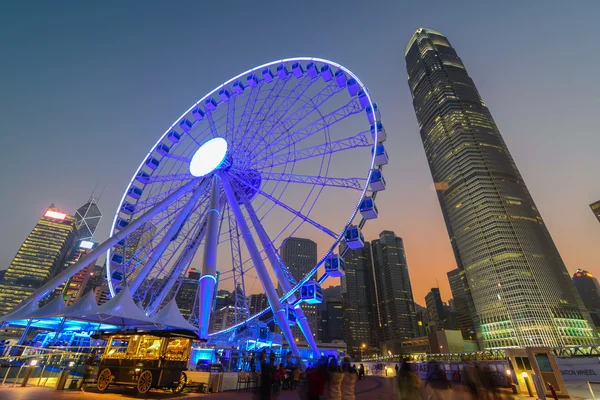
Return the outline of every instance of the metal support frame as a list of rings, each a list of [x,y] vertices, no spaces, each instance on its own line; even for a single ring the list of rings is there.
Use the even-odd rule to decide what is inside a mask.
[[[89,254],[81,259],[77,262],[57,275],[21,302],[13,311],[20,309],[33,301],[39,301],[61,284],[95,261],[112,247],[138,229],[154,216],[168,208],[171,203],[192,189],[198,184],[198,180],[192,180],[164,198],[161,202],[135,220],[122,230],[115,233],[109,238],[97,247]]]
[[[172,242],[175,235],[188,218],[192,209],[204,191],[207,182],[205,179],[200,186],[196,188],[188,201],[181,210],[158,245],[154,248],[148,259],[144,264],[140,272],[136,276],[132,283],[129,285],[132,295],[137,291],[148,274],[160,259],[168,245]]]
[[[215,272],[216,274],[217,250],[219,234],[220,206],[220,179],[219,175],[215,173],[212,178],[210,204],[207,214],[207,220],[206,237],[203,258],[202,275],[199,281],[199,304],[198,327],[198,334],[201,339],[207,339],[211,311],[213,300],[216,281]]]
[[[292,288],[287,278],[283,269],[283,262],[278,256],[274,246],[259,220],[251,204],[246,200],[245,206],[257,234],[266,253],[270,263],[278,281],[281,285],[284,292],[289,292]],[[316,359],[321,355],[305,315],[299,304],[296,304],[298,299],[294,293],[288,299],[288,303],[294,305],[294,307],[299,327],[311,348],[314,354],[313,355]]]
[[[278,295],[272,282],[259,250],[254,241],[250,230],[235,195],[227,176],[222,176],[222,185],[230,207],[235,217],[242,236],[255,267],[257,274],[262,285],[274,315],[281,329],[284,336],[288,342],[294,356],[299,357],[299,351],[290,328],[288,324],[284,309],[279,301]]]

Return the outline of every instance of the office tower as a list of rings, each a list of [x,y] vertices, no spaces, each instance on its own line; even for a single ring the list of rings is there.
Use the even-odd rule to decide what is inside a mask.
[[[590,273],[586,270],[578,269],[575,273],[572,278],[574,284],[583,301],[584,305],[588,311],[596,327],[600,328],[600,287],[597,279]]]
[[[594,214],[600,223],[600,201],[598,201],[591,204],[590,203],[590,208],[591,208]]]
[[[334,286],[323,289],[323,302],[317,305],[318,333],[319,341],[321,342],[328,343],[344,340],[344,333],[343,329],[344,325],[344,320],[340,286]]]
[[[424,147],[459,270],[465,273],[465,288],[480,342],[487,348],[582,345],[594,344],[598,341],[592,334],[591,323],[555,245],[496,125],[460,58],[445,37],[437,31],[420,28],[412,35],[405,53],[408,81]]]
[[[215,311],[211,312],[209,324],[209,332],[213,332],[222,330],[234,325],[235,323],[235,306],[229,305]]]
[[[416,315],[417,326],[416,337],[422,337],[427,336],[429,327],[429,316],[427,308],[421,306],[415,303],[415,307]]]
[[[77,209],[75,216],[77,222],[78,236],[78,240],[84,240],[91,241],[102,217],[102,214],[97,204],[98,198],[91,197],[84,205]]]
[[[346,273],[341,279],[341,294],[343,313],[343,336],[348,348],[348,353],[354,357],[360,357],[362,343],[370,347],[378,346],[378,335],[380,327],[375,290],[371,252],[371,244],[366,241],[364,247],[357,249],[348,249],[344,257]],[[342,253],[345,245],[340,244],[340,253]]]
[[[188,319],[192,315],[198,288],[198,282],[201,272],[195,269],[189,269],[187,276],[183,280],[176,296],[175,300],[180,312],[185,319]]]
[[[91,264],[77,273],[66,282],[58,287],[57,291],[61,292],[67,306],[72,304],[84,295],[87,284],[96,265]],[[87,240],[77,240],[71,249],[64,265],[63,270],[68,268],[90,253],[98,244],[98,243]]]
[[[400,341],[415,337],[417,333],[417,326],[416,315],[406,256],[402,239],[391,231],[381,231],[379,239],[371,242],[374,268],[376,279],[377,294],[381,323],[381,329],[380,338],[382,342],[390,342],[388,348],[395,349]]]
[[[259,294],[251,294],[249,297],[249,304],[248,302],[249,310],[249,315],[252,316],[256,314],[269,306],[269,304],[266,296],[263,292]]]
[[[0,315],[4,315],[46,282],[64,262],[64,259],[77,235],[75,219],[70,215],[57,209],[52,204],[46,211],[21,246],[5,274],[4,279],[0,284]]]
[[[429,318],[430,325],[434,325],[434,330],[441,330],[445,329],[446,313],[445,307],[440,294],[439,288],[432,288],[430,292],[425,297],[426,302],[426,306]]]
[[[283,262],[291,274],[294,280],[298,281],[304,278],[308,273],[312,269],[317,265],[317,244],[311,240],[303,238],[289,237],[283,243],[280,250],[280,255]],[[318,331],[316,309],[316,305],[303,303],[301,307],[307,319],[307,321],[312,333],[315,338]],[[292,329],[293,336],[304,342],[304,336],[298,326],[293,326]],[[278,284],[278,292],[282,291]],[[317,279],[316,274],[312,279]]]
[[[475,326],[469,308],[469,304],[462,277],[465,273],[461,274],[459,269],[450,270],[447,274],[450,287],[453,298],[453,306],[458,322],[459,327],[465,339],[475,339]]]

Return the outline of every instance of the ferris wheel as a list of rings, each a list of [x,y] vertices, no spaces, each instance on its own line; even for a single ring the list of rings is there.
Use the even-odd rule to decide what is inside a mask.
[[[200,338],[233,332],[270,311],[294,354],[299,353],[290,326],[297,323],[316,357],[320,353],[300,304],[319,304],[323,296],[321,285],[329,278],[339,278],[345,274],[344,251],[365,246],[361,231],[367,220],[378,217],[375,197],[386,185],[381,169],[389,160],[384,145],[386,134],[377,108],[364,85],[352,72],[340,65],[324,59],[301,57],[276,61],[253,68],[223,83],[192,106],[164,133],[144,158],[129,183],[117,209],[109,238],[87,256],[46,283],[19,305],[34,304],[106,252],[106,277],[112,297],[125,289],[148,317],[157,315],[176,299],[188,270],[198,267],[200,273],[189,322],[198,328]],[[308,237],[320,245],[319,261],[303,276],[294,276],[279,256],[281,245],[290,236]],[[235,298],[235,325],[209,334],[209,323],[216,287],[232,288]],[[250,316],[245,296],[255,290],[266,294],[270,306]]]

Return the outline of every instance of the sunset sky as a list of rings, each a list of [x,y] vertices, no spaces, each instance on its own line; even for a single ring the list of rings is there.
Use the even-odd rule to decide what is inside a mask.
[[[85,202],[96,185],[106,187],[99,202],[105,216],[95,240],[106,239],[113,213],[134,171],[164,130],[188,107],[221,82],[256,65],[285,57],[310,56],[328,58],[346,66],[362,79],[381,108],[388,135],[387,147],[391,160],[385,171],[388,188],[377,204],[383,217],[366,227],[366,239],[375,239],[381,230],[393,230],[404,239],[415,301],[423,305],[426,292],[439,284],[444,301],[451,297],[445,273],[456,267],[424,153],[407,83],[403,52],[414,30],[423,26],[445,33],[462,59],[495,120],[571,273],[580,267],[600,276],[600,225],[587,205],[600,198],[600,134],[598,120],[600,109],[600,42],[600,1],[532,1],[472,2],[450,1],[407,2],[399,1],[236,1],[206,2],[181,0],[174,2],[113,1],[93,2],[65,1],[0,1],[0,116],[0,130],[3,140],[1,209],[5,212],[0,228],[0,269],[6,269],[20,245],[50,203],[70,213]]]

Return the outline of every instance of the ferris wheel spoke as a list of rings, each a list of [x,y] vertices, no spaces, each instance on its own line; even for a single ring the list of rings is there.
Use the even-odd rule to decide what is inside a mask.
[[[275,181],[322,186],[334,187],[352,189],[362,191],[367,180],[363,178],[347,178],[327,177],[307,175],[302,175],[268,172],[263,172],[261,175],[261,179],[269,181]]]
[[[171,289],[179,277],[182,273],[192,261],[201,243],[203,242],[206,231],[207,220],[205,218],[198,226],[196,233],[189,239],[183,250],[179,255],[177,260],[170,272],[166,283],[163,287],[150,302],[149,306],[147,307],[148,315],[150,315],[156,312]],[[209,204],[207,204],[202,215],[205,215],[208,210]]]
[[[172,174],[152,176],[148,177],[148,184],[167,182],[178,181],[185,181],[190,180],[195,178],[188,173],[183,173],[181,174]]]
[[[249,166],[256,168],[270,168],[286,164],[319,157],[360,147],[370,147],[370,131],[363,131],[354,136],[347,138],[293,151],[283,154],[265,157],[254,162]]]
[[[313,97],[307,101],[283,121],[275,126],[267,135],[274,137],[274,140],[266,144],[261,149],[266,149],[284,140],[290,130],[300,123],[309,115],[330,99],[343,90],[332,81]]]
[[[187,164],[189,164],[190,161],[191,160],[186,157],[180,156],[172,153],[168,153],[163,157],[167,158],[182,162],[182,163]]]
[[[254,115],[252,121],[245,130],[244,135],[243,151],[247,150],[258,134],[257,130],[262,124],[271,109],[279,97],[285,85],[290,79],[285,80],[277,79],[276,78],[275,83],[262,103],[258,110]]]
[[[209,125],[212,136],[214,138],[219,136],[211,110],[207,109],[206,113],[205,115]]]
[[[150,255],[141,269],[137,274],[134,280],[130,285],[131,292],[135,293],[148,273],[151,271],[162,256],[168,245],[172,243],[176,238],[177,234],[190,216],[192,210],[204,192],[207,186],[207,180],[203,180],[202,184],[195,189],[192,195],[185,205],[182,207],[177,216],[170,224],[169,228],[157,246],[153,248]]]
[[[318,78],[319,77],[311,78],[306,73],[297,83],[295,87],[285,96],[268,116],[266,116],[261,125],[256,128],[258,142],[251,144],[250,148],[254,148],[262,143],[265,143],[269,133],[295,105]],[[290,76],[286,79],[295,79]]]
[[[249,126],[258,97],[261,90],[264,85],[264,81],[260,81],[257,86],[257,87],[251,90],[246,101],[239,123],[235,129],[234,136],[233,145],[237,147],[237,137],[243,132],[247,131]]]
[[[318,223],[300,212],[295,210],[291,207],[258,188],[254,188],[257,193],[271,201],[282,208],[288,211],[303,221],[307,222],[312,225],[316,228],[336,239],[337,239],[338,235],[331,230]],[[246,183],[239,178],[234,174],[232,175],[228,175],[236,179],[239,184],[243,187],[247,185]]]
[[[279,143],[270,145],[269,150],[276,153],[300,142],[308,138],[353,115],[360,113],[362,109],[360,102],[357,98],[353,98],[350,102],[332,112],[317,119],[288,135],[285,135]]]
[[[237,95],[235,93],[227,102],[226,125],[226,136],[230,137],[231,143],[235,142],[235,115],[236,107],[235,107]]]

